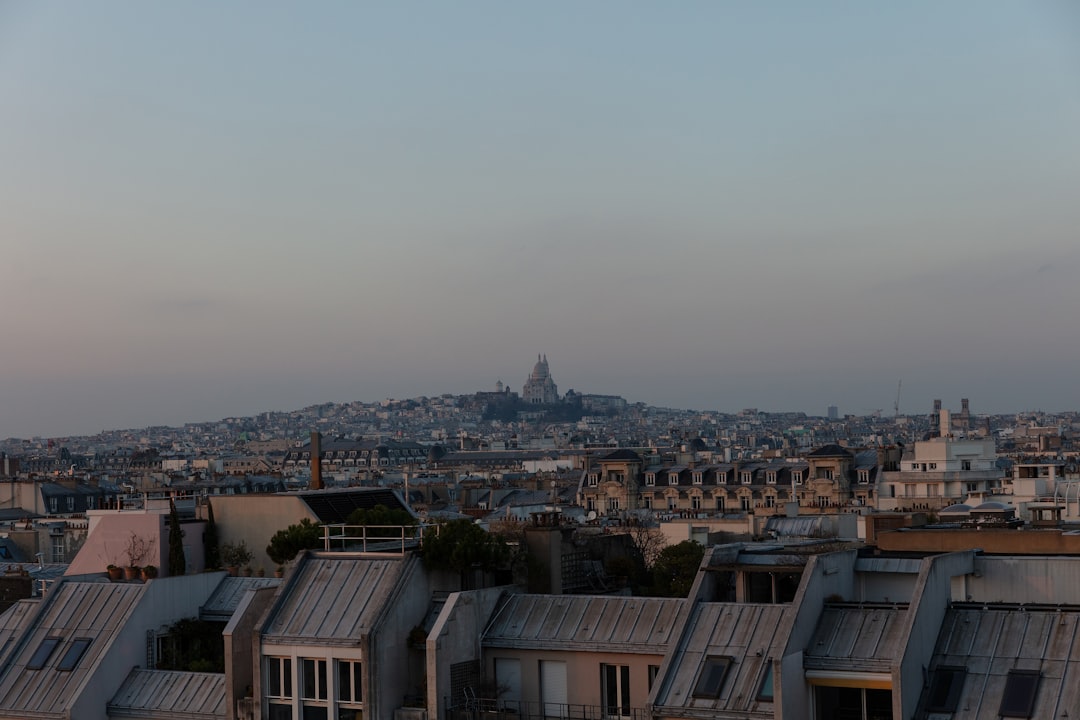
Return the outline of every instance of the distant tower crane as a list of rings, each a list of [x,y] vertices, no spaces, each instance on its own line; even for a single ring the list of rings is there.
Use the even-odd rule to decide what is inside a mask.
[[[897,390],[896,399],[894,403],[894,421],[898,421],[899,414],[900,400],[901,391],[902,383],[902,378],[898,382]]]

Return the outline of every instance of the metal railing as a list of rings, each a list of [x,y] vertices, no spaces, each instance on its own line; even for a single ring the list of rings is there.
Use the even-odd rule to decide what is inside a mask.
[[[580,704],[564,704],[536,701],[515,701],[490,698],[478,698],[451,702],[451,698],[446,698],[447,720],[647,720],[652,716],[643,708],[619,708]]]
[[[384,553],[403,554],[407,551],[419,547],[426,533],[438,533],[438,525],[414,525],[364,526],[341,524],[328,524],[323,526],[323,549],[327,551]]]

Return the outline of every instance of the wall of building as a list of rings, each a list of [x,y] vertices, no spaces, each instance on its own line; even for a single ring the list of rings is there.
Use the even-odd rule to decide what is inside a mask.
[[[1080,554],[1080,534],[1067,534],[1055,529],[1038,530],[1022,529],[984,528],[980,529],[922,529],[906,531],[879,531],[877,535],[877,546],[885,551],[946,552],[955,552],[979,548],[989,554],[1038,555]]]
[[[244,541],[254,556],[250,564],[255,569],[261,569],[271,574],[277,566],[264,551],[275,533],[306,518],[318,523],[317,518],[299,497],[287,495],[232,495],[228,496],[214,496],[210,498],[221,544]]]
[[[254,671],[260,665],[258,644],[254,631],[255,625],[271,603],[278,587],[265,587],[250,591],[241,598],[233,615],[223,632],[225,657],[227,706],[226,707],[226,720],[236,719],[236,700],[249,696],[253,698],[261,698],[261,673]]]
[[[955,579],[953,585],[952,599],[956,601],[1021,603],[1080,604],[1080,557],[1002,557],[980,556],[975,558],[973,575]]]
[[[414,556],[404,561],[408,563],[394,591],[381,612],[373,632],[369,635],[367,665],[376,671],[366,673],[373,681],[365,698],[365,717],[374,720],[392,720],[394,711],[401,706],[405,695],[423,694],[423,684],[426,671],[426,654],[422,651],[411,649],[408,644],[408,637],[413,628],[422,624],[430,608],[433,589],[445,589],[431,583],[433,576],[424,572],[421,561]]]
[[[800,588],[794,601],[787,625],[778,635],[778,642],[785,642],[784,646],[771,649],[773,657],[780,657],[780,673],[774,680],[774,694],[776,705],[776,715],[787,720],[810,720],[812,700],[811,688],[805,680],[803,665],[803,651],[810,643],[826,600],[835,596],[845,600],[855,599],[856,587],[854,565],[857,553],[852,550],[808,557]]]
[[[130,564],[128,550],[133,542],[143,542],[147,549],[146,557],[135,562],[138,566],[155,565],[160,569],[168,568],[167,512],[136,510],[96,510],[87,512],[90,522],[90,531],[84,544],[70,563],[65,575],[75,575],[104,572],[109,564],[124,567]]]
[[[923,569],[916,584],[909,610],[909,621],[906,634],[898,642],[904,653],[898,668],[894,669],[893,686],[893,708],[895,717],[906,718],[914,716],[917,704],[925,685],[925,669],[929,667],[950,599],[950,589],[952,578],[974,572],[974,552],[968,551],[923,559]]]
[[[443,720],[445,716],[446,701],[451,691],[450,669],[453,664],[472,661],[480,662],[482,653],[481,640],[483,632],[494,612],[499,599],[512,588],[496,587],[487,589],[452,593],[448,598],[429,634],[426,644],[427,707],[429,718]]]

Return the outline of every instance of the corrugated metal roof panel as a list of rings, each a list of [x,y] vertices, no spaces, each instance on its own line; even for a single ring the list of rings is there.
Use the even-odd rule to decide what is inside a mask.
[[[809,669],[866,669],[878,671],[887,670],[903,656],[903,648],[899,646],[902,631],[907,621],[907,607],[861,606],[827,606],[823,611],[804,657],[804,666]]]
[[[69,711],[76,692],[111,644],[119,627],[123,624],[145,590],[143,584],[63,582],[57,585],[46,600],[40,616],[26,638],[5,661],[0,680],[0,715],[17,717],[32,713],[63,713]],[[56,668],[74,638],[86,638],[92,640],[71,671],[61,671]],[[28,669],[27,665],[45,638],[61,638],[60,642],[40,670]]]
[[[250,589],[255,589],[280,585],[284,581],[279,578],[253,577],[225,577],[200,609],[200,614],[205,620],[209,617],[218,618],[232,616],[244,594]]]
[[[301,641],[314,640],[352,644],[370,631],[375,618],[388,600],[409,563],[420,562],[414,558],[374,559],[343,556],[339,553],[308,556],[297,570],[284,596],[278,602],[264,626],[264,639],[270,641]]]
[[[674,652],[664,688],[659,693],[654,706],[661,712],[682,713],[688,710],[703,712],[742,712],[766,709],[771,712],[772,704],[756,700],[757,691],[769,668],[771,649],[776,640],[783,614],[790,610],[789,606],[776,604],[722,603],[697,603],[687,625],[682,646]],[[722,684],[718,698],[694,697],[693,690],[705,661],[709,656],[733,658]]]
[[[106,707],[110,717],[147,717],[150,712],[154,718],[224,718],[226,713],[226,687],[224,674],[147,670],[135,669]]]
[[[634,652],[663,653],[671,639],[671,632],[680,611],[688,602],[681,599],[649,598],[614,596],[558,596],[521,594],[512,596],[499,611],[484,635],[484,644],[491,647],[536,648],[552,648],[565,649],[567,645],[577,644],[619,652]]]

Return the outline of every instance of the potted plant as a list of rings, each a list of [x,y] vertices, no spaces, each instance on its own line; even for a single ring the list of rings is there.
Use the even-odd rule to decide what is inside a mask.
[[[118,581],[122,579],[123,575],[123,569],[113,564],[109,564],[107,567],[108,578],[112,581]]]
[[[133,580],[138,578],[140,574],[140,568],[143,562],[148,559],[151,554],[154,543],[132,532],[127,542],[124,552],[128,560],[128,565],[124,569],[124,577],[128,580]]]
[[[276,568],[274,575],[277,578],[282,578],[284,574],[284,567],[280,565]]]
[[[253,559],[253,553],[247,548],[245,540],[237,543],[224,543],[221,547],[221,559],[230,575],[236,576],[240,567],[248,564]]]
[[[148,565],[142,568],[142,579],[147,580],[156,578],[158,575],[158,568],[153,565]]]

